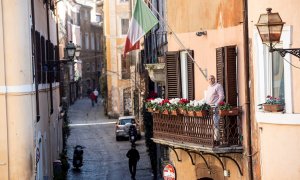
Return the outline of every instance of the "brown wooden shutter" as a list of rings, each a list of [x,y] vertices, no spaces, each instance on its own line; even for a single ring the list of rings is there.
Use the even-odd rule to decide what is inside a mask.
[[[46,83],[46,69],[47,71],[46,66],[46,52],[45,43],[45,39],[42,35],[41,37],[41,54],[42,70],[42,83]]]
[[[194,81],[194,64],[192,60],[188,55],[187,57],[187,64],[188,80],[188,99],[192,100],[195,99]],[[194,51],[189,51],[189,53],[190,53],[193,58],[194,56]]]
[[[166,93],[166,98],[177,98],[181,97],[181,93],[180,74],[179,53],[178,52],[166,52]]]
[[[233,106],[237,106],[237,73],[236,50],[236,46],[229,46],[225,47],[225,80],[226,84],[224,90],[225,88],[225,95],[227,103],[231,104]]]
[[[222,46],[221,48],[217,48],[216,51],[216,78],[217,82],[221,84],[224,88],[225,84],[225,80],[224,61],[225,63],[224,56],[224,49]]]
[[[36,74],[37,82],[40,83],[42,82],[42,73],[41,75],[42,71],[42,67],[41,50],[41,40],[40,33],[37,31],[35,31],[35,42],[36,40],[35,47],[35,61],[37,64]]]

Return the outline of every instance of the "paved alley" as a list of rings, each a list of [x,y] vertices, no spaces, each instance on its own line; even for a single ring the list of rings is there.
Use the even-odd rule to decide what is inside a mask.
[[[68,139],[67,145],[70,168],[68,172],[68,179],[71,180],[131,180],[128,166],[128,160],[126,156],[127,151],[130,149],[130,144],[128,140],[116,141],[114,129],[116,120],[105,118],[102,105],[96,105],[92,107],[89,99],[85,98],[76,101],[69,109],[68,116],[69,114],[71,133]],[[137,166],[136,180],[151,180],[152,178],[149,158],[146,151],[144,136],[141,140],[137,141],[137,149],[140,153],[141,158]],[[85,147],[83,157],[83,161],[84,163],[80,171],[75,171],[72,166],[73,148],[76,145],[81,145]]]

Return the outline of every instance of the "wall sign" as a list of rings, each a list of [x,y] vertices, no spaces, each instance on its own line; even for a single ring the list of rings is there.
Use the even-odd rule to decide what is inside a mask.
[[[167,164],[164,168],[163,172],[163,176],[164,180],[176,180],[176,174],[175,167],[173,165],[169,164]]]

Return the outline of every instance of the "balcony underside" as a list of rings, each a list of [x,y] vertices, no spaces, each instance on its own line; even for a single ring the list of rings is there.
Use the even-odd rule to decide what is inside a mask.
[[[219,142],[214,142],[216,131],[213,118],[213,113],[211,112],[210,114],[204,117],[192,117],[180,115],[175,116],[156,113],[153,113],[153,130],[154,134],[152,138],[154,142],[176,148],[194,151],[206,152],[219,154],[220,153],[239,153],[243,152],[243,148],[241,144],[241,134],[240,121],[238,116],[229,116],[221,117],[219,121]]]

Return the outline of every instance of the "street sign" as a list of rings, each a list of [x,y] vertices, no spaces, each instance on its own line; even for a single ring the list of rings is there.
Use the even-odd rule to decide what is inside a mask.
[[[173,165],[169,164],[167,164],[164,168],[163,172],[163,176],[164,180],[176,180],[176,174],[175,167]]]

